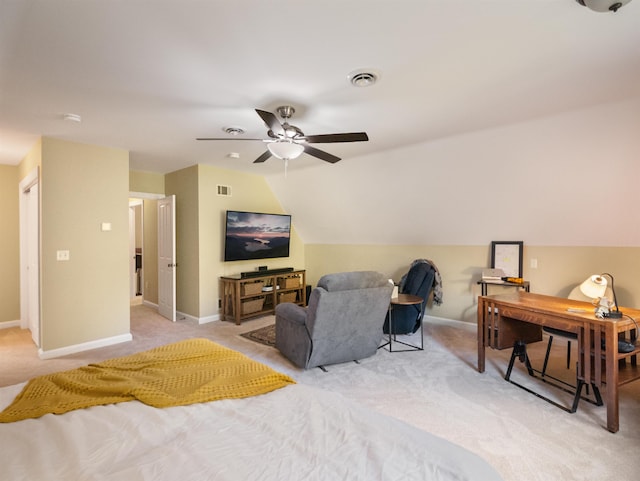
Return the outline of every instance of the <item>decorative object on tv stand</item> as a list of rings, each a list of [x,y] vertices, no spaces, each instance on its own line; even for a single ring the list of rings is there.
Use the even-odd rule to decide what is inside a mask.
[[[271,258],[289,257],[290,245],[291,216],[284,214],[272,214],[253,212],[232,211],[228,210],[226,214],[226,226],[224,244],[224,261],[253,260]]]
[[[612,275],[608,273],[604,273],[597,275],[593,275],[586,279],[580,286],[580,290],[584,295],[593,299],[596,306],[596,317],[603,317],[619,319],[623,314],[619,310],[614,285],[614,279]],[[613,297],[613,301],[609,300],[605,295],[607,285],[607,281],[604,276],[610,277],[611,281],[611,289]],[[612,306],[616,310],[611,310]]]
[[[631,1],[632,0],[611,1],[613,0],[575,0],[580,4],[594,11],[599,12],[617,12],[617,10]]]

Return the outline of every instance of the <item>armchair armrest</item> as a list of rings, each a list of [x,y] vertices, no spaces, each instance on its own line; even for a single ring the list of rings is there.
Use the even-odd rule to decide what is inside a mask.
[[[308,309],[292,303],[283,303],[276,306],[276,320],[275,324],[276,336],[276,348],[280,350],[285,356],[297,366],[305,368],[311,353],[312,344],[306,323]]]
[[[277,305],[275,311],[277,317],[282,319],[288,323],[293,324],[304,325],[307,317],[307,308],[305,308],[293,303],[283,303]]]

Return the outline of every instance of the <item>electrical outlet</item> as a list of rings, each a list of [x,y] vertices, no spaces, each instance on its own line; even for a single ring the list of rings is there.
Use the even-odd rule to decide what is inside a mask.
[[[70,259],[70,252],[67,250],[58,250],[57,253],[57,261],[69,261]]]

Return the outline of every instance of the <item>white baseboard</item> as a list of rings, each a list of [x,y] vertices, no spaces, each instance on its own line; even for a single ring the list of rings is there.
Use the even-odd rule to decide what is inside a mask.
[[[218,314],[214,314],[216,315],[213,315],[201,318],[198,321],[199,324],[203,324],[221,320],[220,319],[220,315]]]
[[[108,346],[130,341],[133,339],[131,333],[129,333],[79,344],[68,346],[61,348],[44,351],[40,348],[38,351],[38,355],[40,359],[44,360],[63,356],[76,353]]]
[[[199,324],[203,324],[220,320],[220,315],[218,314],[213,315],[200,318],[178,311],[176,311],[176,321],[183,320],[191,321]],[[145,300],[144,300],[142,304],[157,310],[159,305]]]
[[[213,315],[200,318],[184,313],[177,311],[176,314],[176,320],[185,320],[195,322],[199,324],[203,324],[220,320],[220,315],[218,314]]]
[[[454,319],[446,318],[424,314],[423,322],[430,320],[440,323],[448,323],[454,325],[459,328],[477,331],[477,324],[458,320]]]
[[[16,321],[12,321],[0,322],[0,329],[3,329],[15,327],[21,327],[21,322],[18,320],[14,320]]]

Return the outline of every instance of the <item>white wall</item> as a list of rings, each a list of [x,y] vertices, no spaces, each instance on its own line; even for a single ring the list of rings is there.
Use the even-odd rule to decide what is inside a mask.
[[[285,211],[291,214],[305,245],[308,283],[315,284],[321,275],[342,270],[376,269],[398,280],[414,258],[433,259],[443,276],[444,305],[428,307],[429,315],[475,322],[481,270],[489,265],[491,240],[524,240],[524,277],[531,281],[532,292],[564,297],[590,274],[606,271],[614,273],[619,301],[623,306],[638,307],[640,300],[640,214],[638,193],[640,181],[640,98],[631,102],[611,104],[514,125],[457,136],[354,159],[346,159],[334,165],[318,162],[317,166],[267,178]],[[537,260],[538,268],[531,269],[531,259]]]
[[[493,240],[523,240],[527,245],[584,246],[640,246],[640,211],[637,207],[640,180],[640,97],[630,102],[609,104],[501,128],[471,133],[343,161],[333,165],[319,161],[315,167],[271,176],[267,179],[286,212],[291,213],[304,244],[487,245]]]

